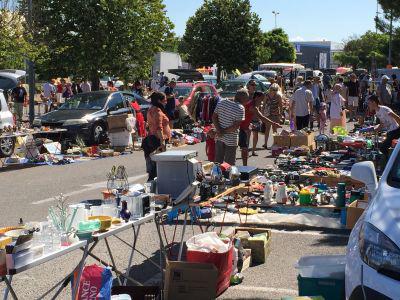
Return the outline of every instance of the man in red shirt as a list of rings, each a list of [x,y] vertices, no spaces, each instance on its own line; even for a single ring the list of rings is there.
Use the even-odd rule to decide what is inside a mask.
[[[243,166],[247,166],[249,149],[249,139],[251,131],[250,129],[250,125],[255,116],[259,118],[260,121],[271,124],[274,128],[281,128],[280,124],[277,123],[264,116],[255,105],[256,100],[264,100],[265,94],[258,91],[254,93],[253,99],[246,98],[248,99],[244,103],[240,103],[245,107],[245,119],[241,122],[240,126],[239,135],[239,145],[241,149],[241,155],[243,162]]]

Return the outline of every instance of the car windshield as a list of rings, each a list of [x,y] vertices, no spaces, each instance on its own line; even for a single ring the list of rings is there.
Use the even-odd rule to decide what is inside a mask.
[[[189,96],[191,92],[192,88],[190,87],[182,87],[184,86],[178,87],[178,86],[174,88],[174,92],[177,93],[177,97],[181,97],[181,96],[185,98]]]
[[[98,110],[103,109],[108,98],[109,94],[103,93],[82,93],[84,94],[79,94],[74,96],[67,100],[66,101],[60,108],[62,110]]]
[[[226,82],[222,82],[218,85],[218,89],[219,89],[225,92],[235,92],[242,88],[246,86],[246,84],[245,82],[237,81],[224,81]]]
[[[400,188],[400,156],[398,156],[394,163],[392,168],[388,177],[388,184],[393,187]]]

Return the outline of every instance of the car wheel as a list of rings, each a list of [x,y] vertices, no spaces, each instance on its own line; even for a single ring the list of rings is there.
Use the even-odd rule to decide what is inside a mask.
[[[106,133],[106,127],[101,123],[95,123],[93,127],[92,134],[92,142],[95,144],[99,144],[103,141],[105,133]]]
[[[15,142],[14,138],[8,137],[4,138],[1,138],[0,141],[0,157],[8,157],[12,155],[14,151],[15,143]]]

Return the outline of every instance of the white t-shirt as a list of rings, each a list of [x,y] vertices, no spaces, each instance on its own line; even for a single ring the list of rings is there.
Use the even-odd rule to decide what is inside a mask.
[[[330,114],[330,118],[333,119],[341,119],[342,108],[343,104],[344,106],[345,100],[339,93],[333,93],[331,99]]]
[[[236,122],[245,120],[245,111],[244,107],[240,103],[227,99],[222,99],[217,105],[214,112],[218,115],[219,124],[223,130],[233,125]],[[238,136],[239,130],[231,133],[224,134],[220,137],[217,137],[217,140],[220,140],[228,146],[238,146]]]
[[[45,98],[50,98],[52,93],[55,93],[56,91],[56,89],[54,85],[50,83],[46,82],[43,86],[43,94]]]
[[[379,119],[385,130],[389,131],[396,130],[398,127],[399,129],[399,124],[396,122],[394,118],[390,116],[390,113],[393,113],[392,109],[386,106],[379,106],[379,110],[376,111],[376,115]]]

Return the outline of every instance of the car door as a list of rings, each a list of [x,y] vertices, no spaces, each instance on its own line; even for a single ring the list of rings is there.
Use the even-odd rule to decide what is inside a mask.
[[[110,98],[107,104],[107,112],[108,110],[111,115],[117,115],[127,113],[131,113],[130,105],[129,107],[128,107],[126,99],[123,97],[121,93],[113,93],[110,97]]]

